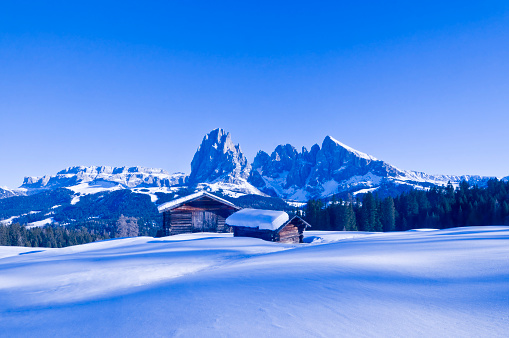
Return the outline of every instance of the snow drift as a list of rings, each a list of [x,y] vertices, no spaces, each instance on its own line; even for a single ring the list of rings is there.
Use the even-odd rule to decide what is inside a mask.
[[[59,249],[0,247],[0,312],[0,336],[111,336],[116,337],[149,336],[213,337],[236,336],[250,337],[273,336],[460,336],[465,337],[506,336],[509,331],[509,227],[493,227],[489,226],[430,231],[397,232],[380,234],[312,231],[304,233],[315,240],[312,244],[280,244],[249,238],[232,238],[230,234],[188,234],[156,239],[145,237],[118,239]]]

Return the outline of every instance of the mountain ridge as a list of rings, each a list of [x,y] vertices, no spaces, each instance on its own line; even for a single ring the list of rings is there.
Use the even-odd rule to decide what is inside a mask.
[[[155,192],[175,192],[183,188],[193,191],[204,190],[223,193],[235,197],[250,194],[275,197],[304,202],[313,198],[326,198],[333,194],[347,194],[354,195],[377,190],[381,193],[383,189],[396,193],[409,189],[426,189],[435,185],[445,185],[449,182],[457,186],[463,179],[471,184],[482,185],[493,177],[474,175],[430,175],[422,172],[402,170],[370,155],[359,151],[344,144],[329,135],[324,138],[321,145],[315,144],[308,150],[303,146],[300,152],[290,144],[278,145],[271,154],[260,150],[250,164],[239,145],[233,143],[230,133],[218,127],[205,135],[192,160],[190,174],[180,173],[171,174],[165,170],[157,168],[96,166],[71,166],[60,171],[56,174],[37,177],[25,177],[21,186],[16,189],[0,189],[0,198],[31,194],[50,189],[69,188],[77,194],[86,194],[105,190],[130,189],[136,192],[147,190],[153,200],[156,200]]]

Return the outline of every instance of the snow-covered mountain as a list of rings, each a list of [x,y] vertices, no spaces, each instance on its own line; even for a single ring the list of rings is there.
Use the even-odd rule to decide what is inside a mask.
[[[66,188],[72,190],[76,195],[73,204],[79,201],[79,195],[93,194],[105,191],[112,191],[124,189],[130,189],[136,192],[141,193],[149,194],[154,202],[157,198],[155,192],[170,192],[178,189],[187,183],[188,176],[183,173],[178,173],[170,174],[162,169],[138,167],[83,166],[68,167],[54,175],[48,175],[40,177],[25,177],[22,185],[13,193],[20,194],[29,195],[49,190],[61,188]]]
[[[0,199],[5,198],[13,197],[14,196],[18,196],[23,194],[21,191],[13,190],[6,187],[0,187]]]
[[[212,131],[204,137],[202,142],[194,156],[191,165],[191,173],[189,177],[189,183],[192,188],[203,189],[211,191],[220,191],[229,195],[234,196],[241,194],[253,194],[264,195],[247,181],[251,171],[251,166],[246,157],[242,152],[239,145],[233,145],[230,134],[219,128]]]
[[[309,151],[304,147],[300,153],[290,144],[277,146],[270,156],[261,150],[253,161],[253,169],[248,181],[264,193],[292,200],[303,201],[313,198],[330,196],[335,193],[347,193],[356,194],[379,189],[391,191],[405,190],[411,188],[423,189],[435,185],[445,185],[449,182],[456,185],[463,180],[473,184],[483,184],[491,177],[470,176],[430,175],[419,172],[401,170],[383,161],[349,147],[327,135],[322,143],[321,147],[316,144]]]
[[[289,144],[277,146],[271,154],[260,150],[251,165],[239,146],[233,143],[230,133],[219,128],[212,131],[204,137],[191,162],[191,172],[189,176],[183,173],[170,174],[162,169],[137,167],[79,166],[67,168],[52,176],[34,177],[26,177],[21,187],[13,190],[0,188],[0,198],[31,194],[50,189],[67,188],[74,191],[77,196],[86,194],[123,189],[130,189],[135,192],[150,194],[153,201],[157,201],[156,192],[179,193],[179,189],[185,189],[187,193],[198,190],[205,190],[222,193],[235,197],[246,194],[267,195],[295,201],[306,201],[311,198],[324,198],[336,193],[354,195],[376,190],[381,194],[395,194],[412,188],[425,189],[434,185],[445,185],[449,182],[456,185],[465,180],[472,184],[482,185],[492,177],[470,176],[430,175],[420,172],[402,170],[374,157],[351,148],[329,136],[325,137],[321,145],[314,144],[309,151],[304,147],[299,151]]]

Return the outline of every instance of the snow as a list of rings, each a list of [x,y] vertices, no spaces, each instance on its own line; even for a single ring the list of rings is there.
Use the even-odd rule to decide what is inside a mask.
[[[352,153],[361,158],[373,161],[377,161],[378,160],[374,157],[365,153],[355,150],[355,149],[348,146],[335,139],[332,137],[328,136],[329,138],[337,144],[344,148],[348,151]]]
[[[0,259],[8,257],[22,255],[25,253],[32,253],[36,251],[40,252],[42,248],[35,248],[30,247],[10,246],[0,246]],[[4,285],[0,285],[0,289],[1,291]],[[52,250],[50,249],[44,248],[43,250]],[[0,263],[1,265],[1,260]]]
[[[27,228],[42,227],[46,225],[50,224],[54,222],[54,219],[52,218],[46,218],[46,219],[34,222],[29,223],[28,222],[26,226]]]
[[[304,207],[307,203],[308,202],[304,202],[292,201],[286,200],[285,202],[290,206],[298,208]]]
[[[323,188],[322,196],[327,196],[332,195],[338,192],[339,183],[334,180],[331,180],[324,182],[322,186]]]
[[[370,236],[380,234],[378,233],[369,232],[353,231],[327,231],[314,230],[310,231],[305,231],[305,235],[304,242],[307,243],[329,243],[336,242],[342,240]]]
[[[30,212],[15,216],[13,216],[3,220],[0,220],[0,225],[10,225],[18,218],[28,215],[40,213],[42,211],[30,211]]]
[[[359,190],[353,193],[353,196],[356,196],[358,194],[365,194],[369,192],[373,192],[377,190],[380,187],[375,187],[377,188],[368,188]]]
[[[199,192],[183,197],[173,200],[163,204],[158,207],[158,211],[161,212],[171,209],[181,204],[198,198],[204,196],[206,196],[216,200],[233,207],[237,207],[234,204],[219,197],[209,193],[205,191],[199,191]]]
[[[233,226],[238,226],[256,228],[274,231],[278,229],[290,219],[287,213],[282,211],[269,210],[255,209],[246,208],[236,212],[228,217],[226,220],[226,224]]]
[[[77,204],[80,200],[80,196],[74,196],[71,201],[70,204],[73,205]]]
[[[197,186],[198,189],[213,192],[220,192],[231,197],[235,198],[249,194],[254,194],[262,196],[268,196],[263,193],[252,185],[246,179],[242,178],[235,178],[233,183],[219,181],[211,183],[199,183]]]
[[[430,231],[416,231],[370,234],[356,233],[305,231],[306,242],[311,236],[323,239],[309,244],[285,244],[268,242],[252,238],[232,238],[231,234],[197,233],[155,239],[147,237],[118,239],[59,249],[0,247],[0,320],[0,336],[10,337],[89,336],[136,337],[142,336],[219,337],[385,337],[505,337],[509,331],[509,227],[486,226]]]
[[[428,228],[419,228],[417,229],[412,229],[407,231],[437,231],[440,229]]]
[[[102,181],[97,182],[91,182],[81,183],[77,185],[68,187],[66,188],[71,190],[75,193],[78,193],[82,195],[93,194],[106,191],[114,191],[123,189],[123,186],[117,183]]]
[[[0,225],[9,225],[13,223],[14,219],[18,218],[19,217],[21,216],[12,216],[12,217],[2,220],[0,220]]]
[[[140,194],[145,194],[150,196],[151,202],[155,203],[158,199],[158,195],[157,197],[156,193],[164,193],[168,194],[176,192],[180,188],[172,187],[146,187],[142,188],[135,188],[131,190],[134,192]]]

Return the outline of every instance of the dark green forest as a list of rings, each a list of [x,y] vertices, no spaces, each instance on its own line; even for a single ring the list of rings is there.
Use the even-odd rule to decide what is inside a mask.
[[[44,247],[56,248],[69,246],[88,243],[96,241],[110,238],[107,231],[98,232],[82,227],[78,229],[72,229],[56,226],[51,226],[28,228],[19,224],[13,224],[6,226],[0,226],[0,245],[9,246]]]
[[[305,219],[312,225],[314,230],[381,231],[403,231],[416,228],[435,228],[439,229],[464,226],[497,225],[509,225],[509,182],[493,179],[488,181],[486,187],[471,186],[464,180],[456,190],[450,183],[447,187],[433,187],[426,191],[420,190],[413,190],[403,193],[395,198],[389,197],[381,198],[370,192],[364,195],[362,199],[351,199],[343,200],[334,198],[326,205],[322,200],[309,200],[303,212]]]

